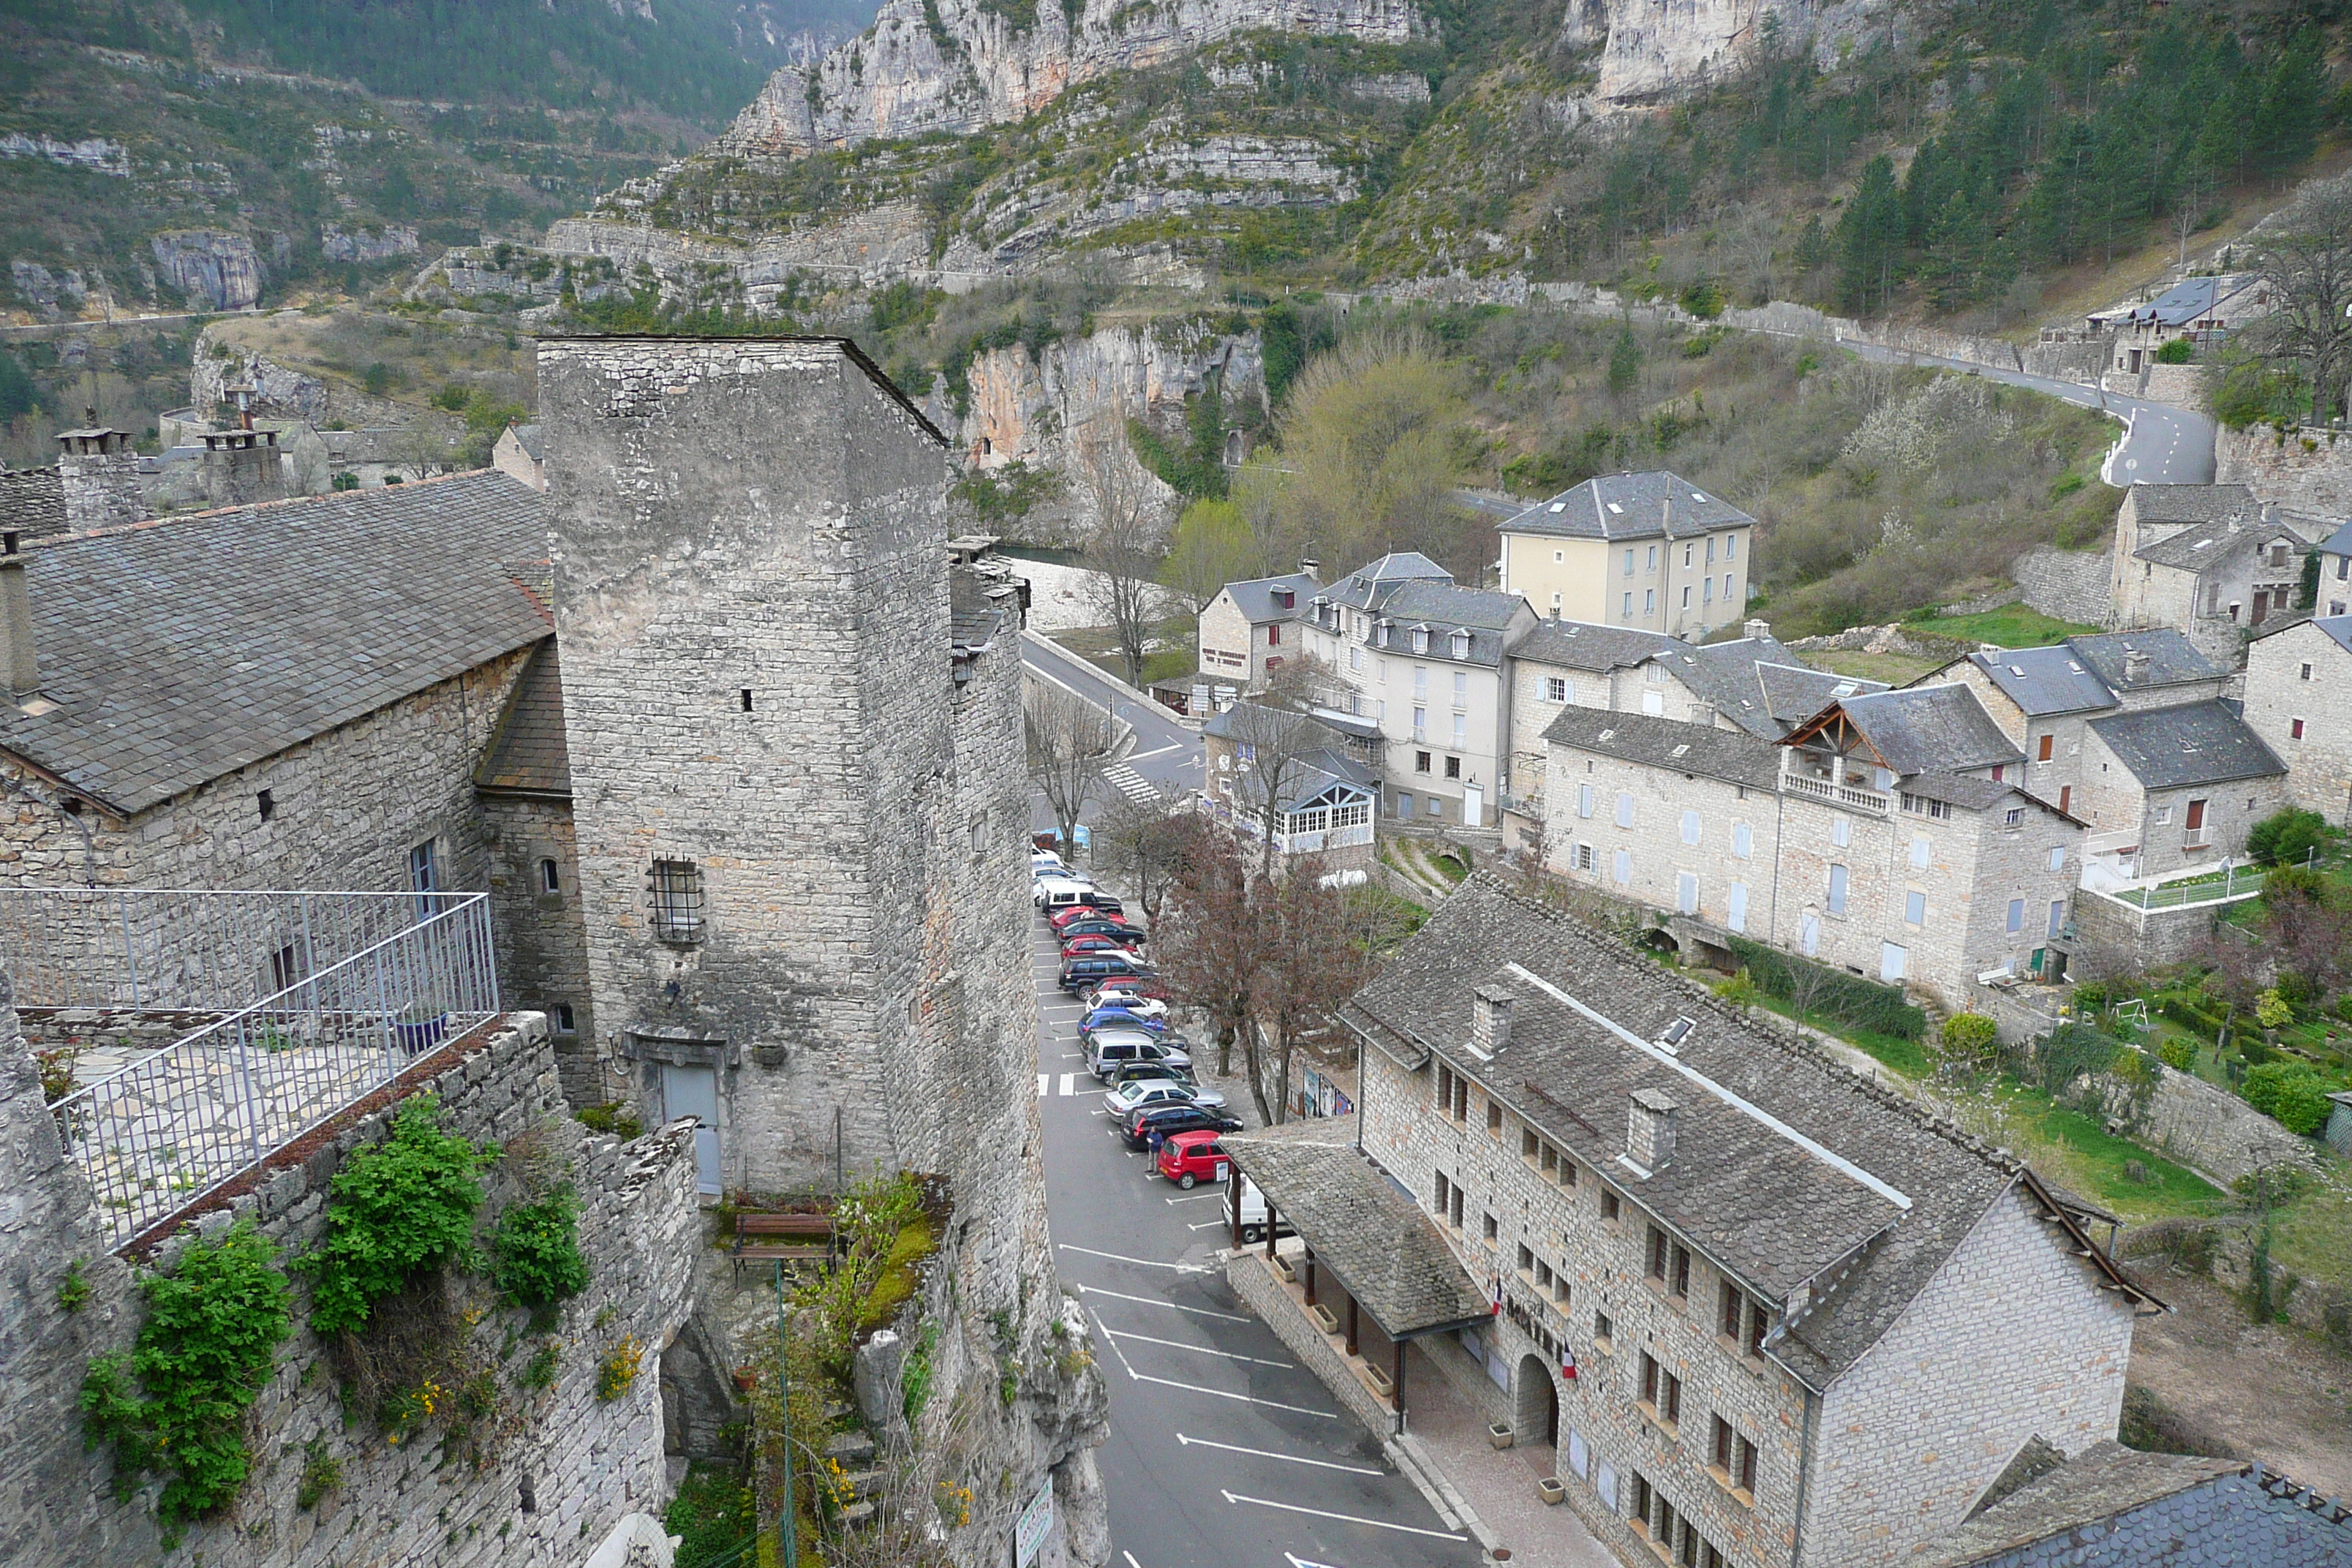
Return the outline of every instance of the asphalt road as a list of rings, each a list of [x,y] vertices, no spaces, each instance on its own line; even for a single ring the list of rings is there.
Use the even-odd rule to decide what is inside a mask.
[[[1227,1243],[1219,1187],[1183,1192],[1151,1173],[1147,1154],[1128,1152],[1102,1111],[1102,1090],[1087,1071],[1075,1039],[1079,1009],[1056,989],[1057,948],[1041,919],[1033,931],[1042,1021],[1037,1067],[1051,1226],[1061,1279],[1080,1291],[1110,1392],[1110,1438],[1097,1455],[1108,1492],[1115,1568],[1467,1568],[1480,1560],[1476,1542],[1448,1530],[1414,1485],[1383,1463],[1380,1444],[1233,1294],[1217,1255]]]
[[[1841,339],[1838,345],[1863,358],[1880,362],[1925,364],[1980,374],[1984,378],[2059,397],[2081,406],[2109,411],[2127,422],[2128,436],[2109,458],[2101,477],[2109,484],[2122,489],[2133,483],[2212,483],[2215,468],[2213,420],[2201,414],[2101,391],[2084,384],[2031,375],[2019,372]]]
[[[1037,677],[1076,693],[1133,727],[1134,740],[1127,754],[1105,773],[1107,784],[1131,795],[1152,794],[1171,800],[1202,784],[1203,763],[1200,735],[1166,717],[1155,707],[1138,700],[1082,658],[1052,643],[1024,637],[1022,647],[1024,668]],[[1041,796],[1033,796],[1033,832],[1052,831],[1055,825]],[[1091,822],[1108,796],[1090,800],[1081,820]]]

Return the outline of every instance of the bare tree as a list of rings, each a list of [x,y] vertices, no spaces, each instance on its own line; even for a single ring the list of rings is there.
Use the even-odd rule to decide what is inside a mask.
[[[1116,876],[1133,890],[1146,918],[1156,923],[1180,868],[1192,818],[1159,795],[1143,802],[1115,791],[1090,833],[1090,859],[1097,868]]]
[[[1307,710],[1315,704],[1319,685],[1313,661],[1305,658],[1277,672],[1261,700],[1237,704],[1225,718],[1234,749],[1234,807],[1256,822],[1261,836],[1260,876],[1273,876],[1276,841],[1287,811],[1297,805],[1301,786],[1312,774],[1315,754],[1333,748],[1339,740],[1334,731]]]
[[[1077,826],[1087,802],[1100,790],[1102,771],[1109,764],[1119,736],[1115,721],[1099,708],[1060,687],[1030,677],[1024,683],[1024,728],[1029,777],[1054,812],[1064,854],[1074,851]]]
[[[1364,890],[1326,887],[1322,858],[1310,857],[1294,865],[1279,884],[1267,889],[1262,975],[1257,988],[1258,1016],[1273,1037],[1276,1093],[1270,1123],[1286,1120],[1294,1063],[1301,1052],[1330,1064],[1334,1053],[1316,1044],[1328,1037],[1332,1014],[1370,977],[1379,963],[1379,950],[1358,940],[1373,900],[1360,896]],[[1263,1094],[1257,1097],[1262,1115],[1268,1109]]]
[[[1093,607],[1113,631],[1129,685],[1141,686],[1147,647],[1156,622],[1160,593],[1156,579],[1167,545],[1168,520],[1158,481],[1142,468],[1126,444],[1123,404],[1114,409],[1115,416],[1096,420],[1072,445],[1073,479],[1096,519],[1081,556],[1095,574],[1088,587]]]
[[[1195,818],[1197,826],[1184,841],[1165,917],[1153,924],[1153,945],[1160,976],[1176,1000],[1204,1014],[1219,1042],[1219,1076],[1231,1074],[1233,1047],[1237,1038],[1243,1043],[1254,1086],[1258,1080],[1253,1002],[1260,953],[1256,926],[1261,914],[1247,864],[1233,837],[1205,818]]]
[[[2311,378],[2313,423],[2321,424],[2342,402],[2343,384],[2352,357],[2352,174],[2308,183],[2273,220],[2256,263],[2271,285],[2274,310],[2253,330],[2258,342],[2274,356],[2299,362]]]

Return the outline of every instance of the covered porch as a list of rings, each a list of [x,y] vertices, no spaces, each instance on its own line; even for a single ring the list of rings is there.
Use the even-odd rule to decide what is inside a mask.
[[[1486,1290],[1465,1272],[1438,1228],[1406,1192],[1356,1147],[1357,1117],[1311,1118],[1221,1142],[1230,1156],[1228,1209],[1233,1217],[1231,1276],[1238,1290],[1376,1432],[1388,1436],[1406,1432],[1412,1401],[1407,1349],[1415,1341],[1491,1322],[1495,1309]],[[1244,1180],[1255,1184],[1265,1205],[1262,1246],[1244,1249]]]

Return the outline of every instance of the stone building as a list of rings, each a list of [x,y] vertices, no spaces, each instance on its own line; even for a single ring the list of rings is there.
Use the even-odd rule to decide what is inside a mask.
[[[2155,363],[2156,351],[2168,342],[2183,338],[2200,347],[2219,342],[2230,333],[2270,313],[2270,281],[2258,272],[2186,278],[2149,300],[2124,304],[2090,314],[2085,320],[2088,333],[2106,340],[2109,371],[2137,377]]]
[[[1507,696],[1510,716],[1508,760],[1498,811],[1507,848],[1532,848],[1541,837],[1546,773],[1545,729],[1564,707],[1578,706],[1614,711],[1635,711],[1647,661],[1660,652],[1684,645],[1661,634],[1553,617],[1542,620],[1513,649],[1507,665]]]
[[[1462,588],[1441,566],[1416,553],[1389,554],[1322,589],[1312,597],[1303,628],[1305,645],[1338,682],[1337,702],[1348,714],[1378,725],[1383,737],[1385,811],[1402,823],[1421,822],[1487,831],[1496,826],[1492,805],[1501,787],[1511,729],[1505,655],[1536,626],[1536,617],[1518,595]]]
[[[1378,730],[1356,721],[1238,702],[1202,724],[1204,776],[1201,792],[1211,814],[1251,839],[1262,841],[1271,829],[1278,865],[1297,857],[1319,856],[1328,870],[1370,866],[1372,860],[1381,788]]]
[[[2244,722],[2285,765],[2285,790],[2294,805],[2317,812],[2336,826],[2352,826],[2352,616],[2338,614],[2273,628],[2249,644],[2242,709]]]
[[[1197,668],[1201,679],[1253,692],[1263,689],[1269,672],[1281,668],[1286,657],[1293,657],[1302,637],[1298,624],[1306,613],[1304,606],[1319,587],[1312,562],[1297,574],[1226,584],[1202,611],[1197,622]]]
[[[2315,613],[2328,616],[2339,616],[2352,611],[2352,522],[2347,522],[2315,546],[2320,566],[2316,574]]]
[[[1708,631],[1743,618],[1756,520],[1718,497],[1711,497],[1669,471],[1598,476],[1499,523],[1502,590],[1526,598],[1540,614],[1702,640]]]
[[[2260,504],[2245,485],[2132,485],[2118,512],[2110,625],[2125,628],[2168,626],[2182,631],[2208,658],[2226,670],[2240,667],[2245,635],[2296,605],[2308,552],[2326,531],[2315,521]]]
[[[2223,701],[2216,700],[2163,709],[2120,712],[2091,721],[2084,755],[2084,789],[2079,799],[2086,818],[2128,841],[2108,851],[2143,879],[2242,857],[2247,833],[2255,823],[2283,808],[2288,797],[2287,769],[2256,732]]]
[[[2080,1455],[2116,1436],[2135,1313],[2162,1309],[2100,1246],[2086,1215],[2011,1156],[1724,1007],[1702,989],[1482,875],[1461,889],[1340,1015],[1361,1046],[1354,1162],[1266,1159],[1267,1146],[1323,1132],[1326,1123],[1225,1140],[1236,1164],[1300,1227],[1290,1266],[1314,1265],[1327,1309],[1349,1332],[1303,1334],[1334,1385],[1391,1364],[1447,1378],[1552,1465],[1579,1519],[1626,1563],[1874,1565],[1905,1563],[1947,1539],[2026,1451]],[[1401,1302],[1395,1269],[1435,1246],[1454,1267]],[[1334,1234],[1318,1216],[1388,1211],[1394,1193],[1412,1201],[1370,1236]],[[1400,1333],[1426,1335],[1408,1359],[1379,1321],[1405,1312]],[[1382,1401],[1410,1420],[1411,1380]],[[1479,1323],[1456,1304],[1483,1297],[1498,1305]],[[1243,1253],[1232,1272],[1265,1267]]]
[[[492,466],[535,489],[543,490],[547,488],[541,427],[537,423],[509,424],[494,445],[491,453]]]

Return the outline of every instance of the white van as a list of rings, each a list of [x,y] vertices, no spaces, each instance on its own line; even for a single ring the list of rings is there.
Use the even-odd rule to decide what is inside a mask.
[[[1265,1237],[1266,1207],[1263,1194],[1250,1178],[1244,1177],[1242,1183],[1241,1236],[1244,1246],[1263,1241]],[[1224,1187],[1221,1206],[1224,1218],[1227,1237],[1231,1237],[1234,1219],[1232,1185],[1229,1182]],[[1297,1234],[1287,1218],[1277,1221],[1277,1237],[1289,1237]]]
[[[1097,889],[1090,882],[1060,877],[1039,878],[1034,885],[1033,900],[1040,910],[1049,911],[1074,904],[1096,902],[1099,896]]]

